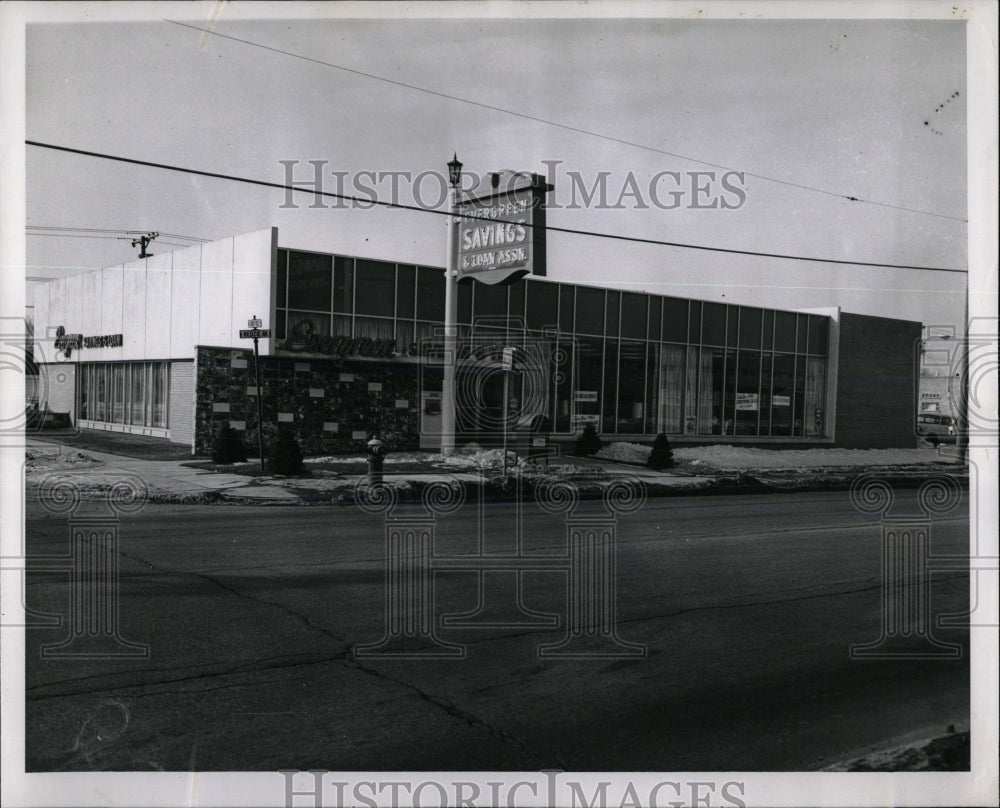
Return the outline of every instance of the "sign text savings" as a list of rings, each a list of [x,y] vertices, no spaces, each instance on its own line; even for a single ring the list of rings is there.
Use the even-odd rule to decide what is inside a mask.
[[[530,261],[530,246],[527,226],[531,201],[530,194],[482,207],[467,207],[462,211],[463,217],[460,229],[460,250],[459,273],[465,275],[496,270],[528,268]]]

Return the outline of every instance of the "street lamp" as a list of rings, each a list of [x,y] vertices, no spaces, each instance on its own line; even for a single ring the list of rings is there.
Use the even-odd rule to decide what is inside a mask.
[[[460,185],[462,164],[457,157],[457,153],[453,153],[453,159],[447,163],[449,180],[451,187],[451,203],[447,229],[448,239],[445,285],[445,310],[441,434],[441,454],[452,455],[455,449],[456,414],[455,365],[457,342],[457,264]]]

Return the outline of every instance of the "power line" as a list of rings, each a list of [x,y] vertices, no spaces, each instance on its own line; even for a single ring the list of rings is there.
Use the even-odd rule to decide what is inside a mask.
[[[451,215],[449,211],[368,198],[361,198],[333,192],[311,190],[290,185],[148,161],[130,158],[34,141],[26,140],[27,145],[118,162],[236,182],[330,198],[372,206],[401,209],[444,216]],[[544,230],[569,234],[685,249],[820,263],[893,269],[946,272],[968,274],[964,269],[893,264],[802,256],[698,245],[545,225]],[[477,221],[479,217],[460,215]]]
[[[146,230],[129,230],[101,228],[62,227],[48,226],[27,225],[25,230],[52,231],[79,232],[110,233],[120,233],[128,235],[139,234],[149,232]],[[169,237],[201,242],[208,242],[210,239],[158,231]]]
[[[36,233],[30,232],[25,235],[32,236],[57,237],[72,238],[104,239],[119,240],[131,240],[124,237],[118,237],[107,235],[79,234],[69,233],[58,233],[40,232]],[[198,245],[186,244],[175,242],[160,240],[156,243],[185,248]]]
[[[831,196],[844,200],[878,206],[966,223],[966,218],[906,207],[832,191],[752,172],[742,171],[734,168],[581,128],[508,109],[426,88],[336,64],[230,35],[222,34],[217,31],[174,20],[165,19],[166,22],[247,45],[385,83],[501,113],[647,151],[729,171],[733,171],[762,180]]]

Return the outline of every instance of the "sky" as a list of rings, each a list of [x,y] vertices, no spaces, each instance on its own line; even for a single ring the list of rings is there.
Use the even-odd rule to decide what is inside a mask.
[[[968,267],[966,24],[951,20],[431,19],[346,19],[333,3],[306,20],[290,5],[284,19],[252,20],[252,6],[166,5],[133,22],[38,23],[27,26],[26,138],[35,141],[284,184],[291,160],[296,181],[312,177],[311,160],[323,161],[323,190],[338,191],[334,172],[343,172],[345,193],[358,181],[390,200],[394,188],[379,172],[443,172],[454,152],[473,175],[501,169],[539,172],[551,178],[549,226],[728,250],[957,270]],[[151,252],[277,225],[282,246],[444,266],[444,216],[393,209],[309,208],[313,198],[299,194],[289,208],[283,191],[27,147],[28,293],[39,279],[134,259],[125,231],[165,232]],[[780,259],[554,232],[547,239],[550,278],[779,308],[829,307],[946,325],[962,321],[965,274]],[[439,180],[425,176],[418,201],[443,211]],[[400,179],[395,201],[414,203],[410,184]],[[603,176],[607,196],[584,199]],[[722,194],[721,177],[731,171],[729,182],[742,192]],[[733,207],[691,208],[714,199]],[[37,228],[95,228],[101,231],[42,230]],[[672,210],[669,190],[683,190]]]

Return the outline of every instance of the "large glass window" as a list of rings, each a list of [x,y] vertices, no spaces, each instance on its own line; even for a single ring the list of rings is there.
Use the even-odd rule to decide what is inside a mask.
[[[390,263],[358,259],[355,263],[357,282],[363,293],[357,296],[355,303],[355,314],[385,317],[393,317],[395,309],[394,297],[395,291],[395,265]]]
[[[573,415],[571,429],[575,432],[580,432],[585,424],[591,423],[600,431],[601,396],[602,384],[604,380],[603,353],[603,340],[578,336],[576,343],[577,350],[576,365],[576,375],[574,388]]]
[[[683,343],[688,341],[688,310],[689,304],[687,300],[671,298],[664,298],[663,303],[662,332],[662,340],[670,342]]]
[[[760,365],[760,353],[755,351],[748,351],[744,350],[739,353],[738,361],[737,384],[735,406],[735,435],[756,435],[758,431],[758,420],[760,412],[760,394],[759,387]]]
[[[741,307],[739,310],[740,314],[738,343],[740,348],[758,350],[761,344],[762,313],[760,309]]]
[[[775,313],[775,317],[774,350],[780,352],[788,352],[790,353],[795,351],[796,329],[796,315],[793,313],[779,311]]]
[[[618,400],[617,433],[642,433],[645,414],[645,342],[624,341],[620,343],[617,375],[618,385]],[[605,384],[613,383],[610,376]]]
[[[567,285],[559,285],[559,320],[560,330],[565,333],[573,333],[575,305],[575,291],[574,287]]]
[[[825,436],[825,424],[826,420],[825,399],[826,360],[817,357],[806,357],[805,363],[804,411],[805,425],[805,434],[811,436]]]
[[[683,432],[683,412],[685,361],[686,349],[681,345],[663,344],[660,349],[659,382],[658,386],[659,396],[659,415],[656,431],[671,434]],[[691,402],[695,401],[692,393]]]
[[[442,270],[423,267],[419,267],[417,281],[417,318],[423,320],[430,320],[440,322],[444,321],[445,276]]]
[[[602,423],[598,431],[612,434],[617,431],[616,415],[618,371],[618,341],[609,339],[604,342],[604,359],[602,405]]]
[[[396,298],[396,317],[411,320],[414,318],[415,282],[416,271],[414,266],[399,265],[397,275]]]
[[[619,320],[621,301],[621,293],[613,290],[608,290],[606,300],[606,335],[610,337],[619,337]]]
[[[826,355],[828,351],[829,327],[829,322],[828,318],[821,316],[810,315],[808,327],[808,353],[815,355]]]
[[[351,314],[353,310],[354,282],[354,260],[349,258],[336,257],[334,263],[334,286],[333,309],[337,313]]]
[[[130,424],[143,424],[147,422],[148,418],[146,411],[145,393],[149,387],[148,381],[145,377],[149,367],[144,364],[133,364],[127,366],[130,376]]]
[[[508,287],[502,284],[494,285],[489,285],[477,282],[474,287],[473,306],[474,320],[485,317],[495,320],[497,318],[507,318],[507,303]]]
[[[645,339],[647,331],[647,296],[642,294],[628,293],[622,293],[621,323],[621,334],[622,338]]]
[[[276,306],[283,308],[286,306],[286,295],[288,252],[285,250],[277,250],[276,296]]]
[[[568,432],[572,430],[570,421],[573,409],[573,378],[574,356],[574,342],[566,337],[561,336],[555,351],[554,360],[555,371],[553,377],[556,384],[555,396],[556,404],[556,410],[555,427],[557,432]]]
[[[292,251],[289,255],[288,280],[288,307],[329,312],[332,287],[331,268],[331,256],[318,254]]]
[[[558,287],[554,284],[541,282],[527,284],[526,320],[528,329],[542,330],[555,327],[558,322]]]
[[[792,432],[792,409],[794,394],[794,356],[776,354],[774,358],[771,404],[771,434],[777,436],[790,436]]]
[[[576,304],[575,331],[579,333],[597,335],[604,335],[604,290],[585,287],[576,287]]]
[[[726,305],[706,302],[703,305],[702,333],[701,342],[705,345],[724,346],[726,342]]]

